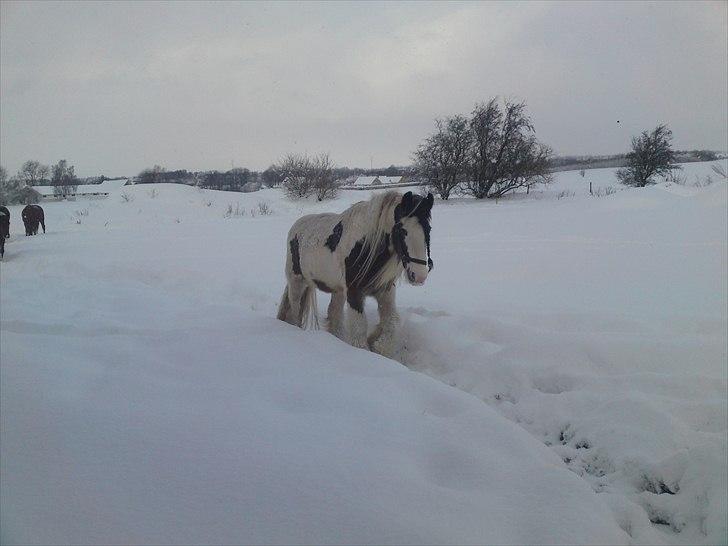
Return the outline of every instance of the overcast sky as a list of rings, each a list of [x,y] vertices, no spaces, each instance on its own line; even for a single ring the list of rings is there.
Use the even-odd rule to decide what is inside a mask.
[[[728,11],[726,2],[612,3],[271,3],[91,3],[18,3],[0,2],[0,162],[13,174],[27,158],[51,164],[65,157],[80,175],[132,175],[153,164],[190,170],[229,169],[231,164],[262,170],[289,151],[328,151],[338,165],[356,166],[409,164],[412,151],[433,126],[436,117],[469,112],[474,103],[498,94],[526,100],[539,137],[561,154],[605,154],[626,151],[632,135],[666,121],[673,130],[676,148],[728,149]]]

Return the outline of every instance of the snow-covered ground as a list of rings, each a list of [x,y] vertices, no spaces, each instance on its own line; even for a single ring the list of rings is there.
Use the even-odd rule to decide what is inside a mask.
[[[338,200],[326,203],[286,201],[277,189],[242,195],[171,185],[129,187],[102,200],[44,203],[48,234],[25,238],[17,207],[11,207],[11,235],[0,270],[0,502],[2,543],[393,543],[715,544],[728,542],[727,524],[727,191],[706,163],[685,165],[686,186],[664,183],[645,189],[621,189],[611,169],[558,173],[551,187],[486,203],[463,198],[435,204],[432,245],[435,268],[424,287],[401,286],[398,296],[403,321],[397,362],[348,346],[322,331],[302,331],[273,319],[283,285],[285,233],[296,216],[313,211],[341,211],[368,192],[344,192]],[[692,186],[712,174],[715,184]],[[272,215],[260,214],[259,202],[269,205]],[[589,197],[588,182],[600,193]]]

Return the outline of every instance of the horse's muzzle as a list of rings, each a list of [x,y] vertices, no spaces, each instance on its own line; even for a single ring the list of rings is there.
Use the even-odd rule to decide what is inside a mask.
[[[421,274],[418,275],[416,272],[408,268],[407,267],[406,272],[407,278],[410,284],[417,286],[423,285],[427,277],[427,273]]]

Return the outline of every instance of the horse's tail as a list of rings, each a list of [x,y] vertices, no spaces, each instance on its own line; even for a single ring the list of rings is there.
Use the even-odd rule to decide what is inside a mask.
[[[288,296],[288,286],[287,283],[283,293],[279,305],[278,309],[277,318],[279,320],[285,321],[288,313],[290,309],[290,302]]]
[[[292,324],[298,324],[301,328],[307,329],[311,328],[315,329],[319,329],[316,289],[311,286],[306,286],[301,299],[300,314],[297,321]],[[278,308],[277,319],[287,321],[291,308],[288,285],[285,286]]]
[[[316,292],[316,288],[312,286],[307,286],[302,299],[301,318],[301,325],[303,329],[319,329],[320,325],[318,319],[318,313]]]

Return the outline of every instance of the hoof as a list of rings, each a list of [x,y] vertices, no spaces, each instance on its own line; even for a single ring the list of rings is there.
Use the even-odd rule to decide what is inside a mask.
[[[369,348],[367,341],[364,339],[360,339],[356,340],[351,340],[350,344],[354,347],[368,350]]]

